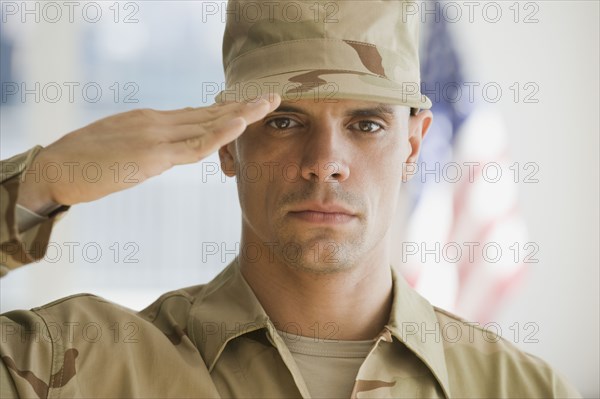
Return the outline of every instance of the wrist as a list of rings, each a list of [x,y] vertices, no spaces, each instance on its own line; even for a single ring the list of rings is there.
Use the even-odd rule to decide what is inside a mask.
[[[19,178],[20,182],[17,199],[17,204],[41,216],[46,216],[62,206],[54,200],[46,182],[40,180],[38,176],[29,172],[28,174],[26,169]],[[32,164],[34,164],[39,161],[34,160]]]

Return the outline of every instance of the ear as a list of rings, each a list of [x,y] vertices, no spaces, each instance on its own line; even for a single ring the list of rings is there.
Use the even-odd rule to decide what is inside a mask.
[[[421,147],[422,141],[427,132],[428,131],[433,119],[433,113],[429,110],[422,110],[415,115],[411,115],[409,118],[408,129],[408,140],[410,147],[410,153],[405,161],[402,173],[403,181],[407,181],[407,165],[416,163],[418,159]]]
[[[235,154],[236,144],[235,140],[219,148],[218,152],[220,160],[221,169],[226,176],[231,177],[235,176],[236,155]]]

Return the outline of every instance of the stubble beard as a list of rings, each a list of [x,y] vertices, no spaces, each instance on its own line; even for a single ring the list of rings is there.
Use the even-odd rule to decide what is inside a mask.
[[[282,195],[275,204],[270,232],[270,237],[275,240],[274,247],[271,252],[274,256],[274,260],[291,268],[305,272],[321,275],[338,273],[351,270],[364,261],[370,245],[375,243],[370,243],[368,239],[368,222],[365,211],[367,207],[365,201],[359,196],[343,190],[339,185],[333,185],[324,187],[316,184],[308,184],[298,189]],[[312,199],[319,199],[325,202],[339,202],[358,212],[351,225],[327,226],[309,226],[289,218],[289,210],[294,208],[298,204]]]
[[[351,270],[355,268],[363,257],[365,249],[364,226],[362,226],[350,236],[338,237],[342,235],[329,232],[325,229],[316,235],[291,233],[281,226],[276,226],[278,242],[282,244],[276,246],[274,252],[275,258],[280,262],[293,269],[314,274],[333,274]]]

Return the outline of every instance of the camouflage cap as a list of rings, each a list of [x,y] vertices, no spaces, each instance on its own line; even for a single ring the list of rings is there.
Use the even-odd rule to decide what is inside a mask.
[[[405,105],[415,108],[431,108],[431,101],[420,92],[420,77],[418,51],[419,18],[414,1],[397,0],[379,1],[330,1],[280,1],[230,0],[227,5],[227,20],[223,43],[223,60],[226,87],[216,98],[216,102],[248,100],[270,92],[279,93],[284,100],[315,99],[353,99]]]

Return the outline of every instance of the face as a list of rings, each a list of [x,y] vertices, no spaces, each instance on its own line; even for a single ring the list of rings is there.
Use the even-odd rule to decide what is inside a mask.
[[[341,100],[334,102],[316,102],[312,100],[285,102],[261,121],[249,126],[241,137],[219,150],[223,169],[230,176],[236,175],[242,215],[242,251],[247,251],[247,257],[261,256],[262,261],[273,261],[315,273],[332,273],[350,269],[377,257],[387,250],[387,234],[397,206],[400,187],[403,180],[403,167],[406,162],[416,162],[422,137],[431,119],[429,111],[409,117],[409,107],[350,100]]]

